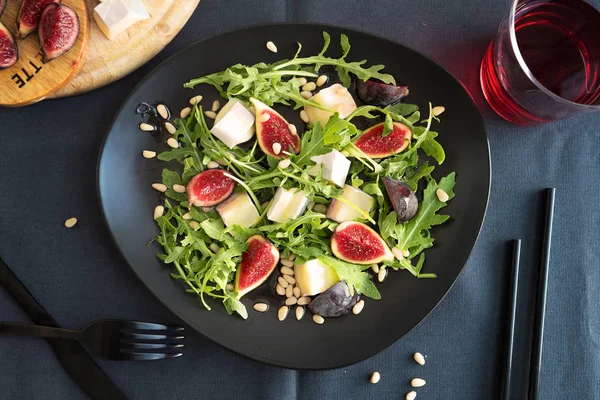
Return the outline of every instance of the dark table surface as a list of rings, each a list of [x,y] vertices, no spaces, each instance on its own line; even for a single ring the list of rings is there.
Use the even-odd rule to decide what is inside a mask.
[[[323,372],[299,372],[271,367],[240,357],[188,329],[184,357],[168,361],[136,363],[100,362],[102,367],[131,399],[230,398],[257,399],[403,399],[412,377],[426,378],[428,385],[417,390],[419,399],[491,399],[499,396],[502,338],[509,259],[507,240],[519,237],[524,240],[514,379],[523,388],[528,336],[524,333],[531,321],[533,287],[541,232],[538,227],[543,203],[538,190],[550,186],[557,186],[557,205],[548,298],[541,399],[600,399],[600,209],[599,202],[600,154],[600,113],[534,128],[523,128],[504,122],[492,112],[483,99],[478,82],[480,60],[508,6],[508,1],[489,0],[471,1],[359,1],[203,0],[187,25],[166,49],[135,73],[102,89],[72,98],[47,101],[21,109],[0,109],[0,254],[49,313],[63,326],[80,328],[97,319],[118,318],[179,322],[135,277],[112,243],[101,216],[96,193],[96,163],[101,141],[117,108],[134,86],[163,60],[191,42],[242,26],[272,22],[321,22],[365,30],[413,47],[446,67],[465,84],[484,113],[491,149],[493,177],[489,207],[482,233],[470,259],[450,293],[425,321],[399,342],[374,357],[348,368]],[[71,381],[44,340],[2,337],[0,341],[0,399],[82,399],[86,396]],[[30,322],[8,294],[0,290],[0,320]],[[426,366],[420,367],[410,357],[415,350],[428,355]],[[74,215],[80,220],[74,229],[64,229],[63,222]],[[373,386],[367,381],[373,371],[381,372],[381,382]],[[513,399],[526,398],[523,391],[513,392]]]

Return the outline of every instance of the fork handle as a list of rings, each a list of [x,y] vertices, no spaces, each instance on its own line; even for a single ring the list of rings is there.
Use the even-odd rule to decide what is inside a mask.
[[[80,332],[78,331],[52,327],[37,325],[0,322],[0,335],[22,336],[69,339],[80,340]]]

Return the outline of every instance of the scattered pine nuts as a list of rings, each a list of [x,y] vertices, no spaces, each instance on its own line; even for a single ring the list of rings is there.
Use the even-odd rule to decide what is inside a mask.
[[[196,221],[191,221],[189,224],[192,229],[194,230],[198,230],[200,228],[200,224]]]
[[[72,228],[77,222],[78,221],[77,218],[73,217],[68,219],[64,222],[64,226],[67,228]]]
[[[290,285],[294,285],[296,282],[295,278],[293,276],[289,275],[283,275],[284,279],[290,283]]]
[[[285,295],[286,291],[286,289],[282,286],[279,284],[277,284],[276,287],[276,291],[278,295],[283,296]]]
[[[179,146],[179,144],[175,138],[169,138],[167,141],[167,145],[173,148],[178,148]]]
[[[311,97],[312,97],[312,92],[304,90],[300,92],[300,94],[303,98],[308,99]]]
[[[393,247],[392,250],[392,252],[397,260],[402,260],[403,258],[402,252],[399,248],[395,247]]]
[[[291,160],[289,159],[284,159],[280,161],[279,160],[278,166],[279,168],[284,169],[288,168],[291,164]]]
[[[371,267],[372,271],[376,274],[379,272],[379,268],[378,264],[373,264]]]
[[[323,204],[315,204],[314,208],[313,206],[313,211],[319,213],[323,213],[323,214],[327,212],[327,206]]]
[[[215,119],[217,115],[215,112],[211,111],[205,111],[204,113],[206,116],[207,117],[211,119]]]
[[[283,266],[282,268],[281,266],[280,272],[285,275],[294,275],[294,270],[287,266]]]
[[[186,187],[182,185],[176,184],[174,184],[172,188],[177,193],[185,193],[186,191]]]
[[[277,143],[273,143],[272,148],[273,152],[277,155],[280,154],[282,148],[281,144],[276,142]]]
[[[322,86],[327,82],[328,78],[326,75],[322,75],[320,76],[319,76],[316,82],[316,84],[318,87]]]
[[[210,161],[207,165],[208,168],[211,169],[215,169],[219,167],[219,163],[218,163],[214,161]]]
[[[215,243],[211,243],[209,246],[210,250],[214,252],[214,253],[218,253],[220,250],[221,249],[220,246]]]
[[[190,213],[188,212],[184,214],[183,213],[182,219],[187,220],[193,219],[192,218],[192,217]]]
[[[268,41],[266,44],[266,48],[270,51],[274,53],[278,53],[276,52],[278,51],[276,46],[272,41]]]
[[[402,250],[402,252],[401,253],[403,257],[408,258],[410,256],[410,252],[407,250]]]
[[[293,290],[293,296],[297,298],[300,298],[301,296],[301,292],[299,287],[294,287]]]
[[[191,108],[189,107],[184,107],[180,112],[180,117],[182,118],[186,118],[190,115],[191,111]]]
[[[310,304],[311,300],[311,298],[307,296],[304,296],[299,298],[297,304],[302,306]]]
[[[191,105],[195,105],[199,103],[200,103],[204,96],[198,95],[193,97],[189,100],[189,102]]]
[[[287,267],[293,267],[294,263],[295,262],[285,259],[281,259],[280,262],[283,265]]]
[[[287,298],[292,297],[293,295],[293,286],[289,285],[285,288],[285,294]]]
[[[418,394],[414,391],[411,391],[406,394],[406,400],[415,400],[415,399],[417,395]]]
[[[315,82],[309,82],[302,86],[302,90],[305,91],[311,91],[315,90],[317,86]]]
[[[415,352],[413,356],[414,360],[420,365],[424,365],[425,363],[425,359],[423,355],[419,352]]]
[[[297,303],[297,298],[293,296],[288,298],[285,301],[285,305],[289,306],[294,305]]]
[[[288,128],[291,134],[296,136],[298,135],[296,126],[294,124],[290,124],[289,123]]]
[[[142,154],[144,158],[149,159],[151,159],[155,157],[156,156],[156,152],[148,150],[143,150]]]
[[[153,215],[155,220],[162,216],[164,212],[164,206],[160,205],[159,205],[154,208],[154,213]]]
[[[353,306],[352,310],[353,314],[358,315],[363,310],[365,302],[363,301],[365,300],[360,300]]]
[[[387,275],[387,268],[383,267],[382,266],[379,270],[377,277],[378,277],[378,282],[382,282],[386,279]]]
[[[287,316],[289,309],[289,307],[285,305],[278,309],[278,317],[279,321],[283,321]]]
[[[313,314],[313,320],[315,323],[320,325],[324,323],[325,321],[323,317],[319,315],[315,314],[314,316]]]
[[[300,117],[303,122],[308,123],[309,120],[308,115],[305,110],[301,110],[303,111],[300,111]]]
[[[156,127],[150,124],[146,123],[140,123],[139,126],[140,130],[148,132],[155,131],[156,129]]]
[[[305,309],[303,307],[299,306],[297,306],[295,311],[296,317],[297,320],[301,320],[305,313]]]
[[[432,108],[432,112],[434,116],[438,116],[444,112],[445,111],[445,107],[443,106],[436,106]]]
[[[202,211],[207,213],[212,211],[212,208],[210,207],[202,207]]]
[[[263,313],[267,311],[268,309],[268,305],[265,303],[255,303],[253,307],[255,311]]]
[[[420,378],[415,378],[410,381],[411,386],[416,388],[424,386],[426,383],[426,381]]]
[[[441,189],[437,189],[436,192],[437,198],[438,196],[439,201],[443,202],[447,202],[449,200],[449,196],[445,191]]]
[[[165,127],[168,133],[173,134],[175,134],[177,130],[177,128],[170,122],[165,122]]]
[[[299,79],[298,77],[298,82],[299,86],[303,86],[308,82],[306,78],[302,77],[300,77]]]
[[[283,288],[287,288],[289,285],[289,283],[281,276],[279,277],[278,278],[278,282]]]
[[[166,192],[167,188],[167,186],[161,183],[153,183],[152,186],[152,188],[160,192]],[[189,213],[188,214],[189,216]]]
[[[262,113],[264,114],[259,115],[257,119],[258,122],[265,122],[269,120],[270,118],[270,114],[266,113]]]
[[[379,372],[373,372],[372,377],[371,375],[370,382],[373,384],[375,384],[379,382],[381,378],[381,376]]]
[[[218,111],[220,107],[220,103],[219,100],[214,100],[216,101],[213,101],[211,110],[214,112],[216,112]]]
[[[159,104],[156,108],[158,113],[162,118],[166,120],[169,119],[169,114],[170,114],[167,108],[164,104]]]

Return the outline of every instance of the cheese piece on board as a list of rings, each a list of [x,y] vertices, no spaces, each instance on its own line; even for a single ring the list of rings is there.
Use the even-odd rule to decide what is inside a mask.
[[[134,24],[140,21],[145,20],[150,18],[148,11],[141,0],[105,0],[95,7],[94,12],[94,18],[99,27],[108,39],[112,40],[118,35]]]

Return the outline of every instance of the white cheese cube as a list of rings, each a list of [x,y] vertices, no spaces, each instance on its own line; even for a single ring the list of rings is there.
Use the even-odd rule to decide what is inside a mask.
[[[309,99],[338,113],[340,118],[346,118],[357,108],[356,104],[352,96],[346,88],[339,84],[334,84],[327,88],[320,91]],[[309,123],[315,126],[318,121],[324,126],[333,113],[310,106],[305,106],[304,108],[308,116]]]
[[[340,280],[334,269],[322,263],[318,259],[308,260],[305,264],[295,266],[294,269],[296,282],[303,296],[310,296],[316,295],[328,289]]]
[[[243,103],[236,99],[230,99],[226,105],[221,110],[215,119],[215,123],[210,131],[215,136],[231,149],[235,146],[251,139],[254,134],[254,126],[255,116],[244,107]]]
[[[279,223],[284,223],[297,217],[304,213],[309,202],[308,198],[303,191],[295,189],[285,189],[280,186],[276,192],[271,205],[267,213],[267,218],[271,221]]]
[[[365,217],[361,212],[362,211],[366,214],[368,214],[374,202],[373,198],[364,192],[346,184],[340,197],[344,200],[333,199],[330,204],[327,211],[327,217],[338,222],[350,221]]]
[[[322,177],[325,179],[340,187],[344,186],[351,163],[343,154],[336,150],[333,150],[327,154],[311,157],[311,160],[316,162],[316,165],[309,171],[309,175],[316,176],[321,168],[323,169]]]
[[[106,37],[111,40],[131,26],[140,21],[151,18],[149,14],[141,0],[105,0],[94,8],[94,18],[99,27]]]
[[[224,202],[217,206],[217,211],[223,220],[225,225],[229,227],[233,225],[239,225],[243,227],[251,227],[261,218],[254,204],[246,192],[235,192]]]

